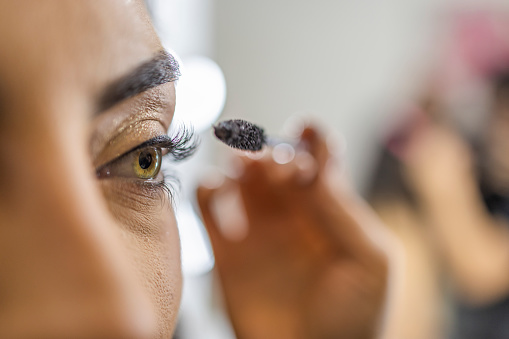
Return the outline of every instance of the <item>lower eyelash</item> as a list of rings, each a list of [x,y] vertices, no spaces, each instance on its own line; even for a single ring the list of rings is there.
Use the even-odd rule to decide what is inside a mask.
[[[175,202],[181,189],[181,183],[178,177],[173,173],[169,173],[163,172],[163,180],[160,181],[159,186],[166,194],[169,198],[172,204],[173,206]]]
[[[171,160],[163,157],[159,174],[162,178],[158,180],[148,181],[154,188],[158,189],[163,192],[166,197],[170,199],[172,206],[176,201],[181,189],[181,182],[176,171],[172,168],[173,167],[169,164]]]
[[[162,180],[141,180],[137,182],[145,188],[149,190],[153,193],[159,195],[159,198],[165,199],[169,199],[172,206],[174,206],[176,199],[176,194],[179,190],[177,186],[178,186],[178,179],[170,177],[164,174]],[[177,185],[174,184],[177,183]]]

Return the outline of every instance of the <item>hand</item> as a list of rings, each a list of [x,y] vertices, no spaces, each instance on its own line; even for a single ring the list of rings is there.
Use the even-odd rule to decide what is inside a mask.
[[[465,187],[475,185],[475,178],[472,155],[468,145],[453,131],[444,126],[432,124],[420,130],[413,135],[405,149],[402,159],[405,166],[405,174],[409,183],[419,198],[430,200],[438,197],[438,201],[463,194]]]
[[[388,272],[388,258],[382,248],[373,241],[374,234],[381,230],[376,219],[360,200],[336,180],[339,170],[332,165],[332,159],[324,141],[315,129],[307,128],[302,135],[300,144],[306,151],[297,152],[295,159],[284,165],[275,162],[270,153],[258,160],[242,157],[243,173],[238,179],[227,179],[220,187],[212,189],[203,187],[198,188],[198,200],[214,251],[217,271],[221,284],[227,309],[238,337],[242,339],[255,339],[346,338],[351,339],[374,338],[378,330],[384,306]],[[222,197],[238,193],[236,201],[244,211],[234,210]],[[247,233],[233,233],[226,228],[233,223],[247,225]]]
[[[430,125],[414,135],[407,146],[403,160],[407,180],[419,201],[420,214],[426,218],[427,229],[431,234],[440,257],[440,262],[445,265],[446,271],[452,278],[458,295],[467,303],[473,305],[490,305],[507,296],[509,289],[509,279],[504,270],[509,265],[509,237],[506,226],[500,220],[489,213],[485,205],[474,170],[474,161],[468,145],[458,134],[444,126]]]

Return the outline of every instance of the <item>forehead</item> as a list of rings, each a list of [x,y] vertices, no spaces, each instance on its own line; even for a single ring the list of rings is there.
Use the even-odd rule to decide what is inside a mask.
[[[141,1],[117,0],[75,0],[71,1],[49,0],[39,0],[27,1],[0,1],[0,92],[9,92],[2,98],[14,99],[19,95],[25,97],[50,96],[51,92],[66,90],[79,90],[83,93],[93,94],[106,84],[119,77],[149,58],[161,48]]]

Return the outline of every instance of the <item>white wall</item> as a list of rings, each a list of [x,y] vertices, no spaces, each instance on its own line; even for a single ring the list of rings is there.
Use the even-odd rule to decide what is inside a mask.
[[[411,98],[418,88],[420,74],[427,72],[422,63],[438,50],[439,15],[454,1],[398,0],[262,0],[252,1],[230,0],[215,0],[213,19],[214,51],[212,55],[224,71],[228,88],[228,96],[223,118],[241,117],[265,126],[269,132],[277,133],[286,119],[295,112],[311,112],[323,123],[339,131],[345,136],[348,148],[347,159],[356,184],[361,187],[368,174],[380,128],[392,115],[391,109],[398,100]],[[455,1],[464,6],[475,1]],[[488,1],[477,1],[485,6]]]

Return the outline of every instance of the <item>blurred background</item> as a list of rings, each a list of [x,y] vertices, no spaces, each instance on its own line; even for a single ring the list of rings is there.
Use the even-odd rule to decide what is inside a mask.
[[[399,151],[394,145],[423,116],[428,120],[445,120],[468,142],[483,134],[482,128],[492,106],[494,73],[505,69],[508,33],[500,22],[508,22],[509,2],[502,0],[385,0],[379,1],[271,0],[245,1],[223,0],[150,0],[148,4],[163,43],[179,56],[183,75],[177,86],[177,120],[193,125],[200,134],[202,145],[196,157],[178,168],[182,178],[182,190],[177,207],[179,222],[186,225],[181,231],[185,281],[185,289],[178,337],[183,338],[234,338],[216,295],[212,277],[213,259],[205,232],[193,208],[194,188],[212,165],[227,171],[229,149],[212,139],[210,126],[219,119],[242,118],[263,126],[269,134],[283,135],[288,128],[287,120],[296,116],[304,116],[337,133],[345,165],[356,187],[376,205],[378,192],[406,192],[399,179],[391,179],[393,175],[377,177],[374,173],[393,173],[397,165],[386,164],[387,152],[398,161]],[[453,325],[463,310],[457,312],[454,293],[450,296],[448,283],[444,288],[430,245],[422,243],[420,233],[389,225],[401,238],[414,269],[408,275],[408,307],[419,307],[412,291],[421,291],[424,297],[436,301],[423,316],[426,320],[414,326],[432,326],[431,332],[422,333],[421,338],[446,338],[454,335]],[[383,205],[379,214],[389,220],[395,219],[391,209]]]

